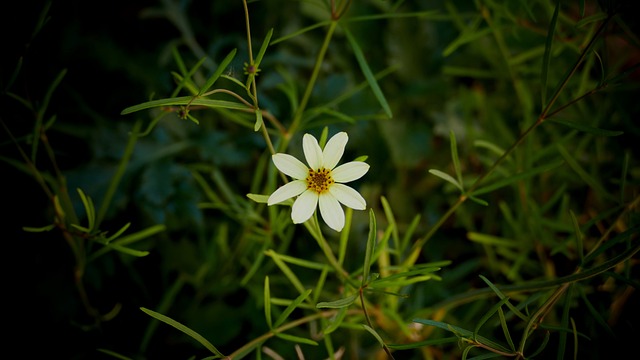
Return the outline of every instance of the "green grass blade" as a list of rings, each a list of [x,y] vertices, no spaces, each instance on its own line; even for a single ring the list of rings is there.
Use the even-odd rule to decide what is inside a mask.
[[[367,241],[363,266],[362,286],[364,287],[369,281],[369,276],[373,253],[374,253],[376,244],[376,237],[377,233],[375,215],[372,208],[369,212],[369,231]]]
[[[321,302],[316,305],[316,308],[345,308],[349,306],[357,300],[359,295],[358,294],[354,294],[345,298],[329,302]]]
[[[211,76],[205,84],[199,91],[198,95],[201,95],[209,90],[217,80],[231,62],[235,56],[237,49],[233,49],[223,60],[217,68],[213,75]]]
[[[383,93],[378,84],[375,76],[372,72],[360,47],[356,40],[348,29],[349,28],[344,27],[343,29],[345,33],[353,51],[357,61],[365,77],[375,96],[388,117],[392,119],[393,115],[389,105]]]
[[[148,309],[141,307],[140,309],[144,312],[150,316],[171,326],[184,333],[200,343],[207,349],[220,358],[225,357],[222,353],[216,349],[217,348],[201,335],[182,324],[164,315]]]
[[[275,335],[280,338],[288,341],[310,345],[317,346],[318,344],[317,342],[310,339],[300,337],[292,335],[281,333],[276,333]]]
[[[381,346],[384,347],[386,346],[383,340],[379,334],[372,328],[367,325],[364,324],[362,325],[364,329],[374,336]]]
[[[561,144],[557,144],[557,149],[567,163],[582,180],[600,195],[608,199],[617,200],[610,194],[604,188],[597,180],[590,175],[580,166],[576,160]]]
[[[293,271],[290,269],[282,259],[281,255],[272,250],[268,250],[265,252],[267,256],[271,257],[276,264],[295,288],[297,289],[300,294],[303,294],[307,291]]]
[[[442,322],[428,319],[419,319],[419,318],[412,321],[418,323],[425,325],[433,326],[453,333],[460,337],[471,339],[473,335],[471,331],[457,326]],[[482,336],[478,335],[475,340],[476,341],[482,344],[505,353],[510,353],[511,351],[500,344],[486,338]]]
[[[497,286],[490,281],[484,276],[483,275],[479,275],[479,276],[496,294],[500,299],[504,299],[507,298],[505,294],[501,291],[499,290]],[[514,306],[509,302],[507,301],[505,304],[514,314],[520,318],[525,321],[528,321],[528,317],[520,311]]]
[[[259,67],[268,47],[270,43],[271,38],[273,34],[273,28],[271,28],[268,32],[255,59],[255,65],[258,69]]]
[[[121,115],[126,115],[135,112],[156,107],[175,106],[186,105],[190,104],[191,106],[200,105],[213,108],[219,108],[237,110],[244,110],[249,109],[245,104],[228,101],[199,98],[194,98],[191,96],[184,96],[182,97],[178,97],[155,100],[146,102],[126,108],[121,113]]]
[[[461,185],[462,184],[459,184],[457,180],[448,174],[436,169],[430,169],[428,172],[431,174],[441,178],[442,179],[452,184],[462,192],[464,191]]]
[[[557,26],[557,22],[560,6],[560,1],[558,0],[550,23],[545,44],[545,52],[544,50],[541,78],[541,98],[543,108],[547,102],[547,93],[548,73],[552,48],[553,39],[555,35],[555,31]]]
[[[507,302],[508,302],[509,298],[505,297],[495,304],[480,318],[476,324],[473,332],[472,339],[476,340],[478,336],[478,334],[481,328],[498,310],[503,305]]]
[[[271,310],[271,301],[270,290],[269,277],[265,275],[264,288],[264,307],[265,317],[267,324],[270,329],[273,329],[272,323]]]
[[[459,156],[458,157],[457,143],[454,131],[450,131],[450,143],[452,159],[457,179],[461,187],[463,187],[462,174]]]
[[[580,261],[581,266],[584,262],[583,240],[583,236],[577,219],[573,211],[570,210],[570,214],[574,228],[576,240],[576,250],[578,254]]]
[[[84,207],[88,223],[88,232],[94,231],[94,228],[96,217],[95,207],[91,198],[87,196],[81,188],[76,188],[77,191],[80,197]]]
[[[625,133],[622,131],[610,130],[602,129],[579,123],[562,120],[560,119],[552,118],[548,121],[559,124],[584,132],[592,134],[599,136],[619,136]]]
[[[312,291],[310,288],[297,297],[283,312],[278,318],[274,324],[275,329],[276,328],[283,324],[288,317],[303,301],[305,301]]]
[[[527,170],[504,179],[499,180],[492,184],[485,186],[473,191],[473,195],[479,195],[491,192],[498,189],[512,184],[518,181],[543,173],[551,170],[561,165],[565,162],[563,161],[556,162],[544,165]]]

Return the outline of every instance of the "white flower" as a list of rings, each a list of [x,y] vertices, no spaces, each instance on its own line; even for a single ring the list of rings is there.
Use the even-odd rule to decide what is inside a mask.
[[[280,153],[273,155],[272,159],[275,165],[280,171],[294,179],[276,190],[268,199],[268,206],[273,205],[294,197],[299,196],[293,204],[291,216],[294,223],[302,223],[308,220],[313,214],[318,205],[323,219],[327,225],[338,232],[343,229],[345,221],[344,212],[339,203],[357,210],[364,210],[366,206],[366,201],[355,189],[343,184],[361,178],[369,169],[369,165],[361,161],[352,161],[336,167],[343,154],[349,136],[343,131],[330,138],[322,151],[316,138],[309,134],[303,135],[303,152],[309,167],[291,155]]]

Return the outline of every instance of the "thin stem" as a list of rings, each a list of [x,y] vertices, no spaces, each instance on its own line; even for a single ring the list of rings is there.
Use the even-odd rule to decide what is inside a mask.
[[[590,41],[581,54],[571,70],[563,80],[547,105],[533,124],[523,132],[513,144],[494,162],[490,168],[478,177],[467,191],[459,197],[455,204],[447,211],[429,231],[425,236],[414,243],[410,254],[404,262],[404,266],[409,266],[415,263],[420,253],[421,249],[424,245],[457,209],[463,203],[468,199],[468,194],[473,194],[473,191],[479,187],[483,180],[489,176],[506,158],[512,154],[515,150],[533,130],[544,122],[550,109],[559,97],[559,95],[578,68],[611,18],[609,16],[600,26]]]
[[[305,223],[314,238],[315,238],[330,264],[331,264],[341,278],[349,283],[353,285],[350,278],[348,273],[337,260],[330,247],[323,235],[317,218],[317,211],[312,218]]]
[[[254,60],[252,52],[251,34],[250,27],[250,21],[248,8],[247,1],[243,0],[243,4],[245,16],[246,29],[247,37],[247,42],[249,57],[249,62],[251,66],[254,66]],[[256,79],[255,73],[254,75],[248,75],[252,78],[250,82],[250,90],[253,94],[254,110],[256,112],[261,111],[259,106],[257,90]],[[263,136],[272,155],[276,153],[276,152],[268,133],[266,126],[263,121],[263,123],[260,127]]]
[[[302,98],[294,116],[292,123],[289,128],[288,134],[282,143],[282,148],[286,150],[291,135],[294,134],[301,124],[303,114],[310,98],[323,62],[325,55],[327,51],[334,32],[338,22],[334,20],[330,24],[326,35],[324,41],[316,58],[316,61],[310,78]]]

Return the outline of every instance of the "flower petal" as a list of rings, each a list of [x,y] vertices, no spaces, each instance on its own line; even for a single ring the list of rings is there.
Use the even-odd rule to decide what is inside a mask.
[[[319,145],[316,138],[308,133],[303,136],[303,151],[308,164],[310,168],[317,171],[323,164],[323,155],[322,150]]]
[[[333,169],[338,163],[342,157],[344,153],[345,148],[348,141],[348,136],[346,132],[340,132],[331,137],[326,144],[324,148],[323,154],[324,162],[322,166],[327,169]]]
[[[332,185],[329,189],[329,193],[333,195],[339,202],[350,208],[358,210],[362,210],[366,209],[366,201],[357,191],[350,187],[346,185],[336,183]],[[320,203],[322,211],[322,200]]]
[[[279,153],[272,155],[272,160],[277,168],[283,173],[293,178],[298,180],[306,178],[309,170],[306,165],[296,158],[288,154]]]
[[[292,211],[291,215],[292,219],[295,224],[302,223],[308,220],[313,214],[317,206],[318,200],[318,194],[314,191],[309,190],[305,191],[297,198],[292,207]]]
[[[336,231],[340,232],[343,228],[345,223],[345,216],[344,212],[336,198],[330,193],[324,193],[319,196],[319,207],[321,215],[323,219],[328,226]]]
[[[353,161],[341,165],[336,168],[332,170],[332,176],[335,181],[341,183],[353,181],[360,178],[365,175],[368,171],[370,167],[367,163],[359,161]]]
[[[282,186],[269,196],[268,201],[269,206],[276,204],[303,193],[306,189],[306,182],[302,180],[295,180]]]

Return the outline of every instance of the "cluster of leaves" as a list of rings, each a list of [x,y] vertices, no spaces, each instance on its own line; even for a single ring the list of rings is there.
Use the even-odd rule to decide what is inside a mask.
[[[99,118],[89,125],[68,124],[51,107],[68,71],[62,70],[38,101],[20,93],[14,85],[25,72],[21,59],[3,89],[3,100],[22,106],[35,122],[28,133],[5,125],[10,138],[4,145],[19,149],[17,156],[2,156],[3,162],[36,180],[51,211],[20,220],[23,231],[58,240],[74,257],[60,263],[77,290],[48,295],[50,301],[69,301],[78,307],[62,322],[71,335],[65,355],[106,354],[116,358],[193,357],[210,358],[405,358],[409,359],[514,357],[596,358],[628,350],[628,342],[638,335],[636,319],[629,315],[637,287],[638,215],[640,170],[634,140],[640,133],[633,120],[640,110],[636,98],[639,42],[624,2],[551,1],[445,1],[428,4],[399,1],[246,1],[184,4],[166,0],[140,13],[178,30],[180,37],[173,42],[157,36],[157,53],[170,74],[143,72],[150,60],[142,56],[126,69],[135,83],[146,81],[147,90],[130,92],[116,125],[105,125]],[[322,145],[334,131],[346,131],[351,135],[346,157],[365,153],[372,169],[357,185],[371,208],[366,212],[346,211],[346,228],[339,234],[321,225],[316,216],[299,227],[290,222],[290,204],[266,207],[266,199],[282,181],[269,158],[278,151],[299,155],[302,133],[318,134]],[[59,166],[61,154],[47,136],[53,132],[84,139],[94,158],[68,169]],[[45,31],[51,20],[46,6],[33,34]],[[145,91],[151,100],[130,104]],[[87,348],[86,335],[100,338]],[[51,288],[46,279],[33,285]]]

